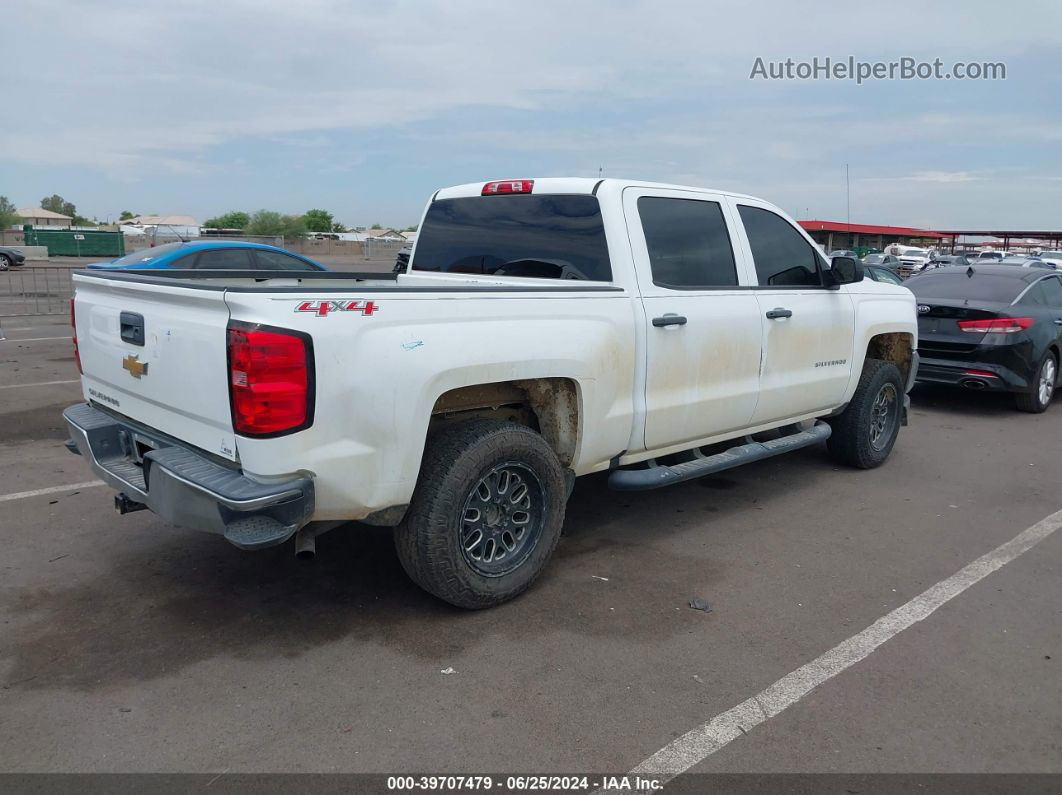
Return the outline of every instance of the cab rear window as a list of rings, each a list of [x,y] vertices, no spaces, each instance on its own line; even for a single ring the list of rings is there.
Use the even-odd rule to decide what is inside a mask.
[[[612,275],[599,205],[596,197],[585,195],[544,195],[524,194],[438,200],[431,204],[420,229],[411,270],[417,271],[539,278],[611,281]]]

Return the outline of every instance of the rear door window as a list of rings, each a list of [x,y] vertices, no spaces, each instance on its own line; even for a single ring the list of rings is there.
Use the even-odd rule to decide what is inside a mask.
[[[810,243],[787,221],[773,212],[760,208],[743,205],[737,205],[749,241],[760,286],[784,287],[791,286],[820,287],[822,283],[820,271],[822,261]]]
[[[1048,304],[1047,296],[1042,282],[1038,282],[1031,287],[1028,290],[1018,303],[1018,305],[1025,306],[1042,306],[1046,307]]]
[[[316,270],[308,262],[283,252],[261,249],[253,251],[257,269],[272,270]]]
[[[250,270],[255,268],[251,258],[249,250],[236,248],[224,248],[200,252],[195,263],[195,269],[218,270]]]
[[[598,198],[587,195],[544,195],[525,194],[448,199],[432,202],[419,232],[412,271],[599,281],[611,281],[612,275]]]
[[[1041,283],[1048,305],[1052,307],[1062,307],[1062,280],[1055,276],[1044,279]]]
[[[738,281],[733,249],[720,204],[714,201],[644,196],[638,199],[638,209],[648,250],[653,281],[658,286],[674,289],[693,289],[724,286],[736,286]]]

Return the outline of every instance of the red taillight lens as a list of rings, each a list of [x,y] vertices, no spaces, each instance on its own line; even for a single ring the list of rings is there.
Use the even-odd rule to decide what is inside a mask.
[[[1033,318],[1027,317],[1017,318],[998,318],[974,320],[956,321],[961,331],[972,333],[1015,333],[1027,329],[1033,325]]]
[[[505,181],[495,181],[486,183],[481,192],[482,196],[506,194],[510,194],[531,193],[534,182],[533,180],[509,180]]]
[[[312,344],[308,336],[298,332],[249,324],[230,324],[227,335],[231,413],[235,432],[247,436],[273,436],[304,429],[312,423],[314,405]]]
[[[72,332],[73,356],[79,373],[83,374],[82,364],[80,358],[76,328],[75,299],[71,297],[70,302],[70,320]]]

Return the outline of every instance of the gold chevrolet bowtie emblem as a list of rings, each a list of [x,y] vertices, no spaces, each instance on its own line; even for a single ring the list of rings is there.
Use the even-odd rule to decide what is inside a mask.
[[[138,379],[147,374],[148,368],[148,363],[138,361],[138,355],[128,355],[123,359],[122,367],[128,371],[132,376]]]

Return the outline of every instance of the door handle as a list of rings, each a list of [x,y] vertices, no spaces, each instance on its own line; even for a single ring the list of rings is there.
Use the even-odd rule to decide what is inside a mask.
[[[665,314],[665,315],[651,319],[654,327],[664,327],[685,325],[687,322],[687,317],[674,314]]]
[[[766,312],[766,317],[770,319],[790,318],[793,314],[793,311],[783,308],[776,308]]]

